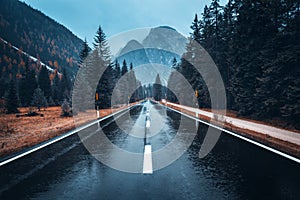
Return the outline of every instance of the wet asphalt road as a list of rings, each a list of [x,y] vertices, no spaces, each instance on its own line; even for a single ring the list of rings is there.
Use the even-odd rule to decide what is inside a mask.
[[[89,137],[85,140],[85,144],[91,144],[96,157],[100,154],[106,155],[107,159],[111,159],[124,165],[137,169],[137,173],[129,173],[110,168],[96,159],[85,147],[77,134],[72,136],[4,166],[0,167],[0,199],[133,199],[264,199],[300,199],[300,166],[295,162],[282,157],[223,133],[214,149],[203,160],[197,157],[208,127],[206,125],[198,124],[189,119],[184,119],[188,122],[191,129],[180,129],[188,136],[193,128],[199,127],[196,135],[190,147],[177,159],[166,167],[156,170],[162,161],[153,157],[154,174],[143,174],[143,153],[145,144],[150,144],[153,152],[158,152],[175,139],[181,120],[186,117],[157,105],[147,102],[130,110],[129,115],[119,115],[116,120],[112,118],[101,122],[102,130],[110,141],[119,148],[139,155],[134,162],[127,160],[112,149],[106,149],[97,153],[97,147],[101,145],[101,141],[97,141],[98,127],[94,126],[86,130],[81,134]],[[145,121],[148,109],[151,120],[151,129],[145,129]],[[182,138],[182,145],[186,138]]]

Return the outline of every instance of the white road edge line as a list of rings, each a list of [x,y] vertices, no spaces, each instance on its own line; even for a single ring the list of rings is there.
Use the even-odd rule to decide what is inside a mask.
[[[145,145],[144,150],[144,154],[143,169],[143,174],[151,174],[153,173],[152,160],[152,149],[151,145]]]
[[[29,149],[29,150],[19,154],[1,162],[0,163],[0,167],[13,161],[23,157],[34,152],[39,150],[50,145],[59,141],[76,133],[91,126],[100,122],[113,116],[130,109],[141,104],[137,104],[132,106],[121,110],[104,117],[88,124],[81,126],[63,135],[53,139],[43,144],[33,148],[34,149]]]
[[[294,161],[300,164],[300,159],[297,158],[282,152],[273,148],[267,146],[258,142],[254,141],[250,139],[228,130],[217,126],[209,123],[200,119],[194,117],[187,114],[181,112],[177,110],[161,104],[160,105],[165,107],[171,110],[181,114],[187,117],[200,122],[207,125],[222,131],[248,142],[253,144],[270,151],[274,153],[289,159]]]

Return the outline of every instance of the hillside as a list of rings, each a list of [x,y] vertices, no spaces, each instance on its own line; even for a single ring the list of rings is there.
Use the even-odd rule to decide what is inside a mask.
[[[24,3],[17,0],[1,0],[0,15],[0,37],[7,41],[12,45],[18,48],[32,56],[37,58],[54,69],[60,71],[64,68],[66,69],[69,75],[73,77],[77,71],[77,63],[79,58],[79,54],[83,41],[76,36],[69,30],[41,12],[32,8]],[[19,64],[26,61],[21,59],[15,59],[19,56],[14,53],[16,51],[7,51],[7,45],[1,43],[0,48],[1,55],[0,64],[1,69],[10,66],[10,68],[20,68]]]

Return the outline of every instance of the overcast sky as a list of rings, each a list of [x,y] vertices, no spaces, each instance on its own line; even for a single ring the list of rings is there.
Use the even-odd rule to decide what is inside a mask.
[[[190,26],[194,17],[195,13],[201,14],[203,11],[204,5],[209,5],[212,0],[21,0],[41,11],[47,15],[68,28],[75,34],[82,39],[87,38],[90,46],[98,26],[101,25],[107,36],[110,37],[119,33],[133,29],[148,27],[155,27],[163,25],[171,26],[184,35],[188,35],[190,31]],[[228,1],[226,0],[220,0],[220,4],[223,5]]]

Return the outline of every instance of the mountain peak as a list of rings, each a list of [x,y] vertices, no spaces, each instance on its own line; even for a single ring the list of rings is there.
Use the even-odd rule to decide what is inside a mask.
[[[178,31],[174,28],[166,25],[161,25],[163,26],[159,26],[155,28],[162,28],[169,29],[174,31]]]
[[[142,49],[144,48],[143,45],[136,40],[130,40],[126,45],[124,48],[122,48],[119,54],[119,56],[121,56],[132,51],[139,50],[137,49]]]
[[[168,26],[160,26],[151,29],[148,35],[143,41],[142,45],[146,48],[152,48],[163,49],[163,50],[175,53],[178,55],[182,55],[185,51],[185,48],[187,43],[187,39],[179,33],[173,28]]]

